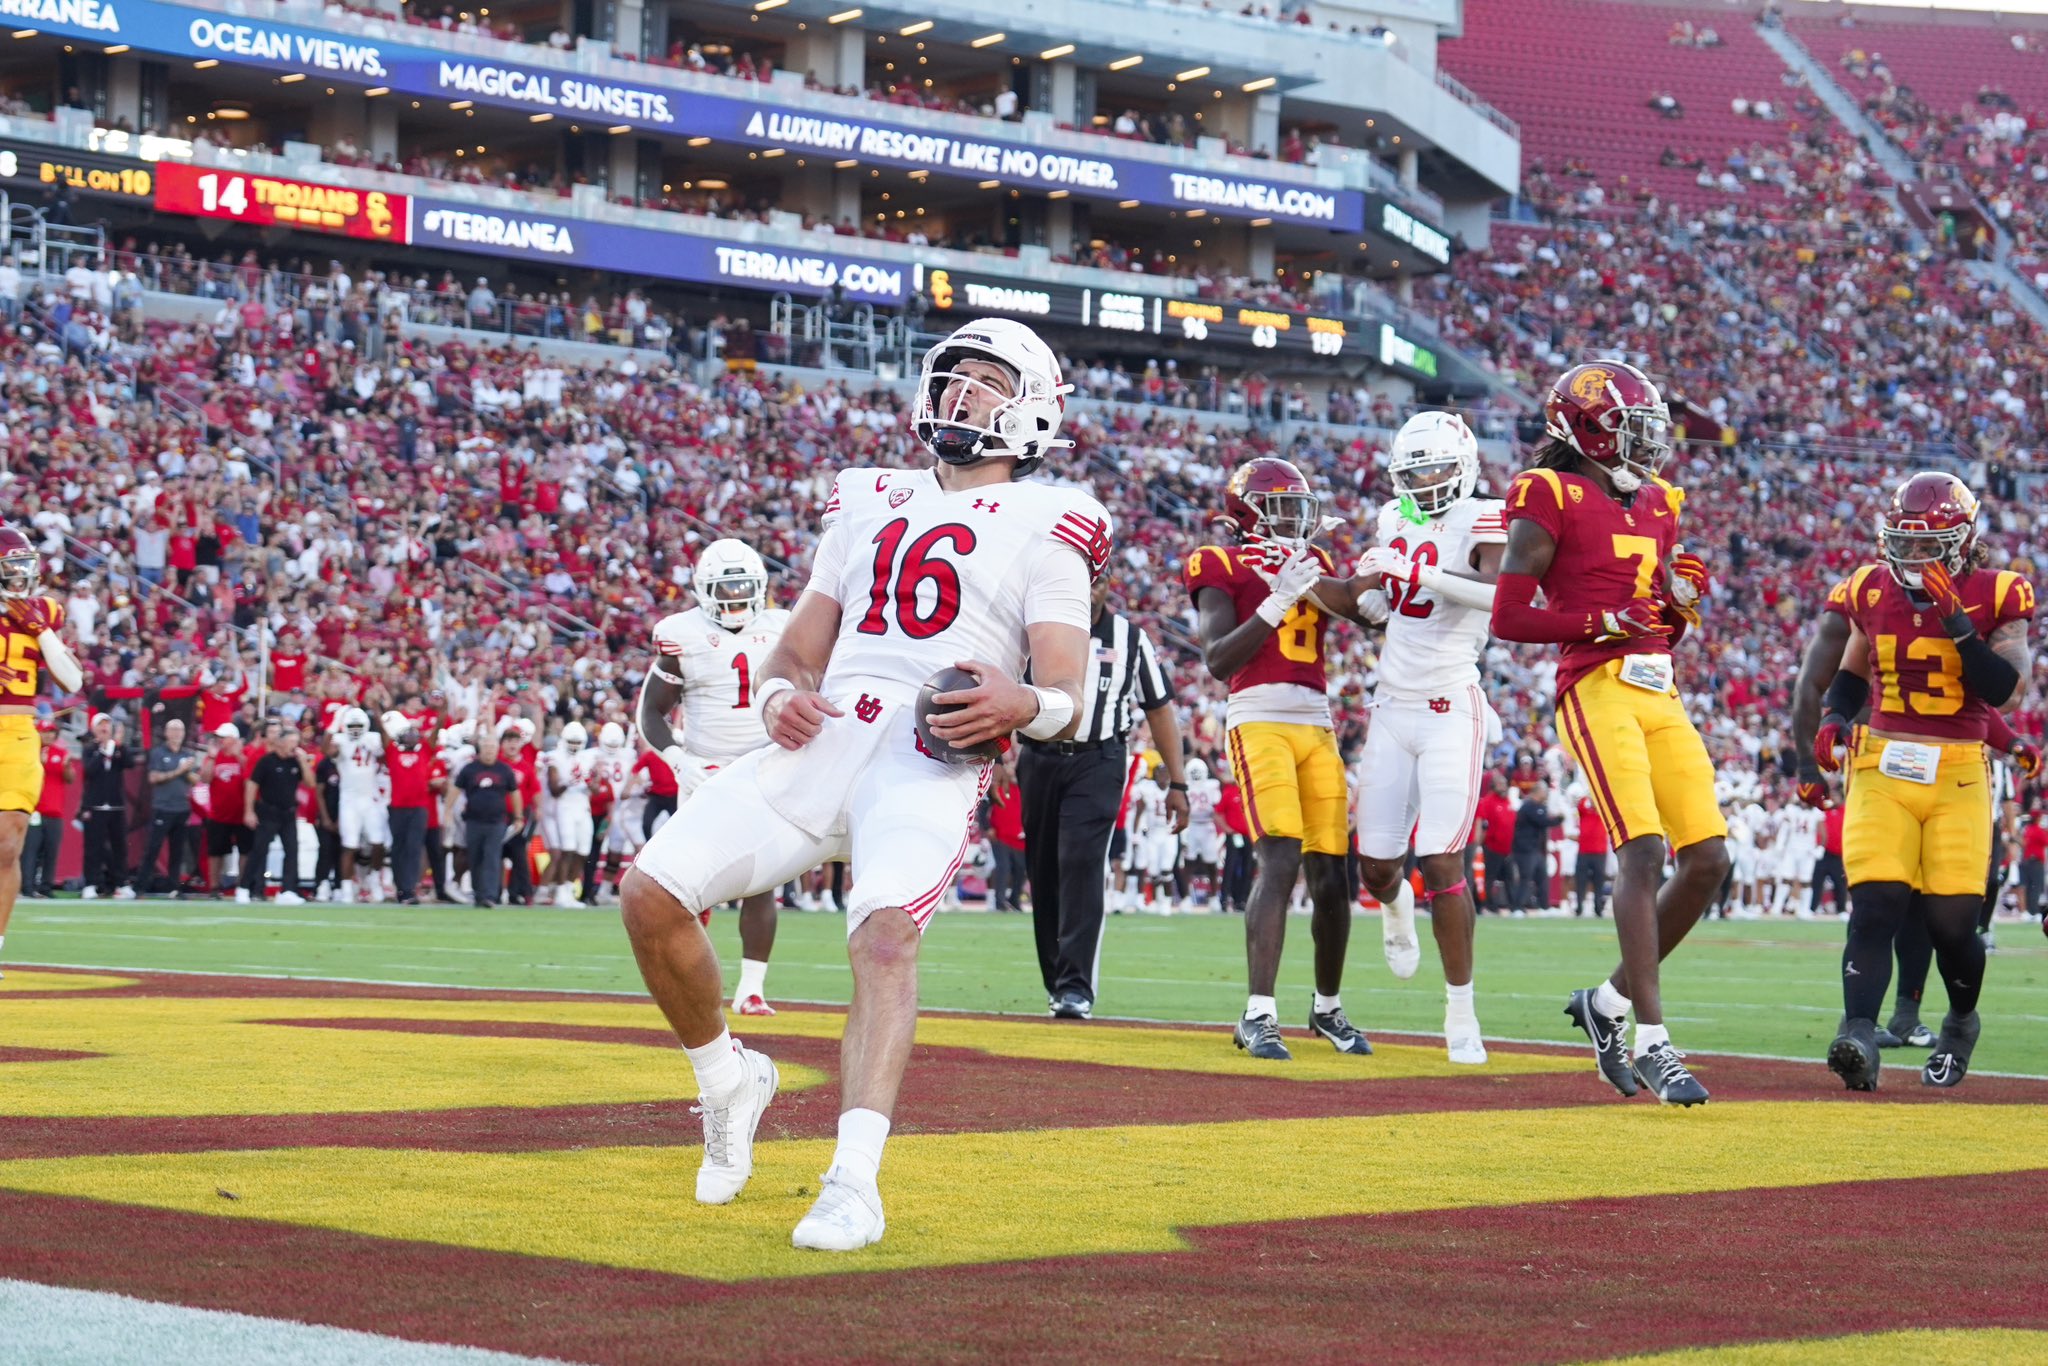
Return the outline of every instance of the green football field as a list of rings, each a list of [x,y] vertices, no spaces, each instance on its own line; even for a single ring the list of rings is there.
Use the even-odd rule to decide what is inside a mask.
[[[330,978],[439,985],[633,993],[641,986],[615,911],[313,905],[298,907],[60,900],[21,903],[7,933],[6,963]],[[1674,1039],[1685,1048],[1819,1060],[1838,1020],[1841,923],[1828,921],[1703,923],[1666,967],[1665,1000]],[[1099,1011],[1108,1016],[1227,1023],[1244,1001],[1242,921],[1234,916],[1112,917],[1101,953]],[[1616,959],[1609,921],[1487,919],[1480,928],[1477,982],[1480,1017],[1488,1037],[1575,1042],[1579,1037],[1560,1013],[1566,991],[1598,981]],[[1028,916],[959,913],[938,916],[925,942],[921,999],[937,1008],[1043,1014]],[[1974,1062],[1978,1069],[2048,1076],[2048,943],[2033,924],[2003,923],[1981,1008],[1985,1024]],[[1441,1024],[1441,986],[1426,933],[1424,967],[1409,983],[1396,982],[1383,966],[1375,916],[1356,919],[1345,1001],[1354,1020],[1367,1030],[1435,1031]],[[840,916],[784,910],[769,981],[771,999],[843,1004],[850,989]],[[1310,988],[1308,922],[1293,919],[1280,991],[1284,1024],[1304,1025]],[[729,966],[738,961],[737,917],[721,912],[712,933]],[[1936,1025],[1945,1006],[1936,981],[1925,1016]]]

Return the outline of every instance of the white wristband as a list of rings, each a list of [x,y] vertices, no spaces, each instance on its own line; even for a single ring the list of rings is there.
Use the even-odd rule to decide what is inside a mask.
[[[1274,629],[1279,628],[1293,604],[1283,601],[1277,593],[1269,596],[1255,609],[1255,615]]]
[[[1039,711],[1036,717],[1022,729],[1022,735],[1035,740],[1052,740],[1067,728],[1075,713],[1074,699],[1063,690],[1034,686],[1031,690],[1039,699]]]
[[[755,714],[765,729],[767,724],[765,714],[767,702],[780,693],[796,689],[793,681],[784,677],[772,676],[760,682],[755,691],[753,701]]]

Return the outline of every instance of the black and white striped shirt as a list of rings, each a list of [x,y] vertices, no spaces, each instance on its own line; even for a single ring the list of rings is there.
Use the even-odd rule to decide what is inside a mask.
[[[1080,714],[1083,719],[1072,740],[1078,744],[1125,740],[1135,724],[1134,706],[1148,712],[1172,701],[1165,675],[1158,664],[1154,647],[1147,633],[1119,613],[1104,611],[1091,628],[1089,667],[1084,672]]]

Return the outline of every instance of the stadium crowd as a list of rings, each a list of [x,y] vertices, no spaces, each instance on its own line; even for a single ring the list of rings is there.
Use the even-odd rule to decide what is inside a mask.
[[[782,573],[776,591],[785,602],[799,590],[832,469],[917,460],[898,395],[734,371],[707,382],[626,362],[574,369],[510,347],[349,336],[347,308],[267,305],[257,290],[205,326],[121,321],[128,341],[88,360],[35,330],[0,341],[10,502],[44,553],[88,660],[87,696],[62,705],[58,724],[78,741],[87,716],[104,712],[138,742],[171,705],[209,745],[224,724],[260,741],[258,705],[326,736],[345,705],[427,719],[422,736],[476,717],[530,721],[535,749],[553,750],[563,726],[627,723],[654,620],[686,603],[694,550],[719,533],[749,541]],[[1690,444],[1673,475],[1690,490],[1688,543],[1717,567],[1707,629],[1684,653],[1696,710],[1736,798],[1783,806],[1789,745],[1786,694],[1814,608],[1834,578],[1867,555],[1877,499],[1905,466],[1803,454],[1749,437]],[[1193,749],[1222,777],[1222,691],[1198,664],[1180,565],[1205,540],[1227,470],[1258,453],[1285,453],[1327,491],[1340,563],[1354,558],[1383,488],[1384,430],[1301,425],[1284,447],[1263,431],[1167,408],[1095,406],[1073,416],[1067,474],[1092,484],[1117,517],[1117,600],[1164,643]],[[1611,227],[1615,259],[1642,249],[1656,281],[1627,292],[1601,285],[1598,270],[1512,245],[1502,255],[1570,297],[1589,332],[1613,324],[1629,348],[1711,363],[1677,345],[1659,313],[1637,323],[1630,303],[1700,288],[1679,260],[1629,224]],[[1521,790],[1545,779],[1570,829],[1574,775],[1544,710],[1550,659],[1496,643],[1486,658],[1491,692],[1506,724],[1495,766]],[[1346,752],[1356,753],[1377,658],[1372,637],[1342,632],[1332,670]],[[2046,514],[1994,499],[1990,540],[2000,561],[2023,559]],[[252,627],[269,627],[270,676],[259,679]],[[1466,304],[1509,289],[1473,272]],[[2019,718],[2025,734],[2042,734],[2039,708]],[[71,301],[53,284],[51,309]]]

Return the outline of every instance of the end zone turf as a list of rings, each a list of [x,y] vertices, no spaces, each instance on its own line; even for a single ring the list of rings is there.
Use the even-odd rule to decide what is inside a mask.
[[[2030,1351],[2048,1320],[2035,1272],[2048,1258],[2047,1201],[2048,1082],[1973,1077],[1958,1094],[1924,1093],[1903,1070],[1878,1098],[1845,1096],[1820,1066],[1696,1058],[1716,1101],[1690,1113],[1614,1098],[1579,1051],[1505,1046],[1487,1069],[1450,1069],[1432,1044],[1391,1041],[1375,1058],[1345,1059],[1309,1047],[1293,1069],[1254,1068],[1217,1031],[949,1016],[926,1021],[883,1178],[892,1229],[882,1246],[843,1260],[795,1253],[786,1238],[830,1152],[838,1014],[796,1010],[745,1029],[783,1066],[786,1091],[767,1118],[754,1182],[734,1206],[708,1210],[689,1199],[697,1153],[687,1070],[651,1005],[600,998],[11,969],[0,1022],[0,1275],[413,1339],[580,1360],[628,1360],[746,1330],[750,1352],[788,1361],[877,1356],[991,1360],[1053,1353],[1353,1358],[1362,1351],[1452,1361],[1590,1358],[1781,1340],[1757,1361],[1839,1359],[1841,1331],[1926,1333],[1980,1359]],[[1866,1271],[1912,1246],[1926,1286],[1874,1285]]]

